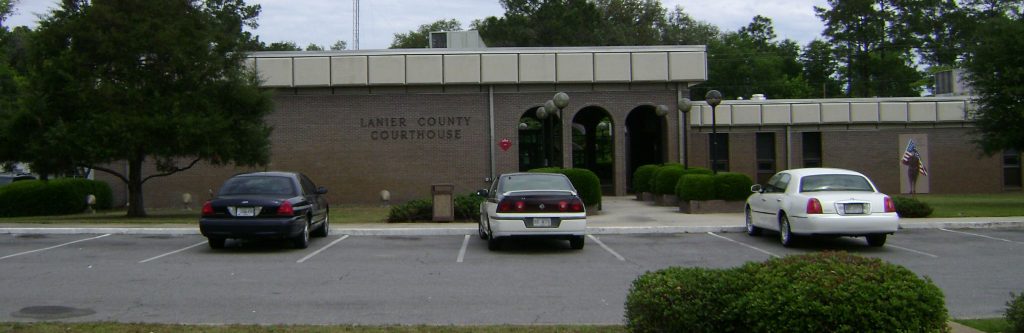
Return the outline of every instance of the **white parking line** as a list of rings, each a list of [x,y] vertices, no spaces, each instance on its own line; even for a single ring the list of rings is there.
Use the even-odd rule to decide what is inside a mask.
[[[747,247],[754,250],[771,256],[777,258],[782,258],[778,255],[773,253],[759,248],[748,244],[731,239],[730,238],[715,234],[714,232],[706,232],[710,235],[722,239]]]
[[[606,245],[602,242],[596,237],[592,235],[588,234],[587,236],[594,241],[600,246],[613,255],[619,260],[621,261],[625,261],[625,258]]]
[[[143,260],[142,260],[137,263],[144,263],[158,259],[167,256],[171,255],[190,249],[207,243],[207,241],[205,241],[180,249]]]
[[[313,252],[306,256],[301,259],[297,260],[297,263],[302,263],[330,247],[338,243],[343,240],[347,239],[350,235],[344,235],[338,239]]]
[[[974,236],[990,239],[1000,241],[1020,244],[1024,244],[1024,242],[1020,242],[1012,240],[1004,239],[978,234],[966,232],[951,230],[940,228],[939,230],[945,231],[947,232],[956,233]]]
[[[106,237],[112,234],[105,234],[99,236],[90,238],[73,241],[53,246],[41,249],[27,251],[6,256],[0,258],[0,260],[7,259],[9,258],[27,254],[44,251],[61,247],[68,245],[86,241]]]
[[[457,260],[458,263],[462,263],[468,246],[469,241],[471,237],[470,235],[465,235],[465,237],[458,255]]]
[[[905,251],[919,254],[927,256],[934,258],[939,258],[939,256],[932,254],[920,251],[907,248],[894,245],[890,244],[887,244],[886,247],[896,248],[897,249]]]

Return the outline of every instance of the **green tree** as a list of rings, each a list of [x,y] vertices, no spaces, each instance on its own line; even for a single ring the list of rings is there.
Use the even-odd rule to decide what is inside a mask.
[[[314,43],[310,43],[306,48],[305,51],[324,51],[324,48],[321,46]]]
[[[967,78],[977,98],[978,109],[976,115],[977,137],[975,141],[983,152],[990,155],[1008,149],[1024,151],[1024,56],[1024,38],[1024,18],[1017,14],[1002,16],[992,16],[981,19],[977,27],[971,34],[970,42],[965,43],[966,51],[964,66],[968,73]]]
[[[277,42],[274,42],[270,44],[265,46],[260,45],[262,46],[257,50],[262,51],[302,51],[302,48],[298,47],[294,42],[288,41],[281,41]]]
[[[677,6],[674,10],[667,15],[666,24],[662,32],[662,43],[669,45],[708,45],[714,40],[721,38],[721,30],[716,26],[706,22],[696,20],[686,13],[681,6]]]
[[[914,33],[913,23],[903,24],[902,18],[922,16],[922,6],[899,0],[827,0],[829,8],[815,7],[816,15],[823,20],[825,27],[824,35],[833,46],[835,54],[845,69],[839,74],[845,81],[848,95],[854,97],[897,96],[920,96],[921,88],[918,84],[923,76],[915,68],[913,52],[920,42]]]
[[[808,43],[804,49],[800,59],[804,70],[803,74],[809,86],[811,97],[815,97],[828,98],[842,96],[844,93],[840,82],[836,77],[838,69],[838,63],[834,57],[832,48],[830,44],[819,39],[816,39]]]
[[[455,19],[444,20],[442,19],[429,24],[420,25],[417,30],[406,33],[398,33],[394,34],[394,38],[392,43],[389,48],[393,49],[406,48],[429,48],[429,36],[431,32],[446,31],[462,31],[461,23]]]
[[[596,0],[595,3],[603,18],[603,24],[601,34],[601,45],[654,45],[661,44],[665,27],[667,23],[666,11],[658,0]]]
[[[487,45],[494,47],[544,47],[567,46],[594,46],[605,45],[602,31],[606,28],[601,11],[594,2],[583,0],[499,0],[506,11],[503,17],[489,17],[477,22],[476,26]]]
[[[339,40],[335,42],[335,43],[331,45],[330,50],[335,51],[343,50],[347,49],[347,42],[343,40]]]
[[[244,66],[242,48],[250,42],[242,27],[255,28],[260,7],[247,5],[243,0],[176,0],[158,1],[136,0],[67,0],[41,20],[33,42],[23,107],[4,134],[23,139],[25,143],[14,158],[31,162],[35,171],[49,173],[72,167],[85,166],[111,174],[126,183],[129,191],[129,216],[146,216],[142,185],[149,180],[187,170],[202,160],[213,164],[260,165],[269,161],[269,128],[263,117],[272,111],[272,102],[267,92],[259,88],[255,75]],[[143,166],[148,162],[155,164],[157,171],[145,175]],[[110,166],[123,160],[128,168]]]

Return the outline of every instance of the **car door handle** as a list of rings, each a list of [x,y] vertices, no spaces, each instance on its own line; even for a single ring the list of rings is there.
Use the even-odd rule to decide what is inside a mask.
[[[781,202],[783,200],[781,199],[776,199],[777,202]]]

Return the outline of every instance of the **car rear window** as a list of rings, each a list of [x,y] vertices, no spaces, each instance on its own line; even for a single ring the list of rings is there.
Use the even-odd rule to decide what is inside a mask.
[[[246,194],[279,195],[296,195],[297,192],[291,179],[286,177],[268,176],[244,176],[242,177],[235,177],[228,180],[221,188],[219,195],[241,195]]]
[[[802,177],[800,185],[800,192],[842,191],[866,191],[873,192],[874,189],[870,183],[865,177],[857,175],[833,174],[827,174],[825,175],[814,175]]]
[[[559,175],[515,175],[513,176],[505,176],[501,184],[500,192],[535,190],[549,190],[574,191],[570,181],[566,177]]]

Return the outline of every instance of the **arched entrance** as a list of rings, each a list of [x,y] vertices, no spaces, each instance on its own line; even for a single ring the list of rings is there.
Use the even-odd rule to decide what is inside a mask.
[[[627,189],[632,193],[632,175],[637,168],[643,165],[665,163],[666,158],[665,143],[666,122],[663,117],[657,116],[655,106],[640,106],[630,112],[626,119],[627,171]]]
[[[608,112],[601,108],[592,106],[583,109],[577,113],[573,119],[572,134],[573,152],[572,150],[573,167],[591,170],[599,177],[603,193],[610,194],[614,193],[614,155],[613,132],[614,128],[612,119]]]
[[[539,118],[536,110],[543,107],[536,107],[527,111],[521,116],[518,124],[519,144],[519,171],[527,171],[533,169],[545,167],[562,167],[562,150],[561,119],[554,115],[545,115],[544,119]]]

